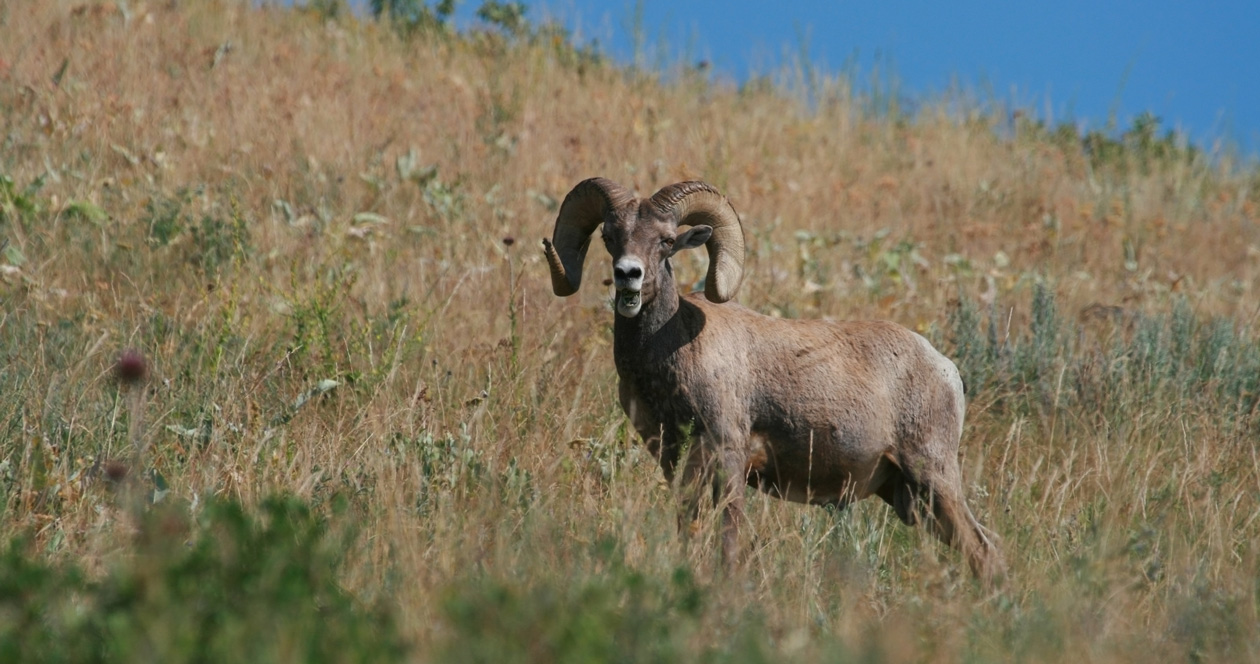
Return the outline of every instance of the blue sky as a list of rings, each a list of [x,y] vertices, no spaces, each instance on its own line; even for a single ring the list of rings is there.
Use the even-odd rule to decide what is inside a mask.
[[[1107,1],[1011,2],[844,1],[688,0],[681,1],[643,0],[639,33],[648,39],[648,64],[658,64],[663,50],[666,64],[703,59],[711,62],[717,75],[741,81],[750,74],[767,73],[805,52],[822,71],[856,71],[859,81],[869,80],[873,66],[893,74],[903,96],[926,100],[957,85],[981,100],[996,100],[1021,107],[1053,122],[1072,121],[1087,128],[1105,128],[1110,116],[1125,128],[1139,112],[1150,111],[1162,119],[1164,128],[1177,127],[1209,150],[1219,139],[1235,145],[1253,158],[1260,149],[1260,1],[1194,2],[1163,0],[1124,3]],[[557,18],[583,39],[597,38],[604,52],[623,62],[632,61],[636,3],[629,0],[526,0],[529,19]],[[470,18],[481,0],[462,0],[458,12],[461,24]]]

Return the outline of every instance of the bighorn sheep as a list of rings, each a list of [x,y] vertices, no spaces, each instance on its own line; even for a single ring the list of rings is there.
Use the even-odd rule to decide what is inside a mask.
[[[579,183],[563,200],[551,240],[542,240],[555,294],[569,296],[580,288],[584,261],[593,231],[599,228],[612,261],[615,290],[614,354],[621,406],[671,482],[681,460],[682,486],[693,487],[683,502],[680,527],[695,517],[701,486],[709,486],[724,511],[723,553],[728,562],[735,559],[745,483],[778,497],[797,502],[841,507],[874,494],[890,504],[904,524],[926,522],[941,540],[963,551],[973,572],[985,582],[1003,571],[1002,557],[992,537],[967,508],[958,457],[965,408],[963,384],[955,365],[914,332],[889,322],[836,322],[776,319],[728,302],[743,280],[744,239],[740,219],[729,201],[713,187],[697,180],[669,185],[643,201],[610,179],[594,178]],[[673,253],[705,245],[710,259],[704,292],[680,297],[669,260]]]

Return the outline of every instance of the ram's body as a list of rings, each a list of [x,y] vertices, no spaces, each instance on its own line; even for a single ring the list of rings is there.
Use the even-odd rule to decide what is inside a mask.
[[[729,302],[742,280],[743,240],[739,218],[725,198],[703,182],[673,184],[641,202],[611,181],[595,179],[582,182],[566,199],[557,220],[554,243],[544,241],[556,294],[576,293],[590,234],[599,227],[612,258],[617,292],[614,349],[621,405],[671,481],[681,471],[682,486],[694,488],[684,499],[683,522],[695,515],[699,487],[709,485],[725,513],[724,553],[733,561],[745,483],[791,501],[842,506],[874,494],[889,503],[907,525],[925,521],[939,538],[965,552],[973,572],[986,581],[1003,572],[1003,562],[991,534],[978,523],[966,505],[958,457],[965,407],[963,385],[955,366],[918,334],[887,321],[837,322],[775,319]],[[710,251],[710,265],[705,294],[679,297],[668,259],[673,253],[704,244]]]
[[[775,319],[734,304],[713,304],[696,295],[684,298],[672,322],[655,335],[641,335],[635,319],[618,318],[615,327],[615,359],[622,386],[622,405],[642,436],[651,442],[668,470],[676,463],[682,432],[716,437],[744,459],[747,484],[795,502],[842,504],[869,496],[888,479],[894,465],[903,463],[903,452],[942,464],[948,455],[956,458],[964,411],[962,384],[955,366],[919,335],[888,322],[835,322]]]

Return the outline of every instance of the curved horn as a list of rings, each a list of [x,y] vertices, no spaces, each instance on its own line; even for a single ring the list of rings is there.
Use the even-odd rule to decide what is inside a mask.
[[[726,197],[709,184],[699,181],[688,181],[666,186],[652,196],[651,201],[661,212],[672,213],[678,225],[708,224],[714,229],[706,245],[710,261],[705,283],[705,298],[717,303],[726,302],[734,296],[742,281],[745,247],[742,226],[738,215]]]
[[[568,296],[577,292],[581,283],[583,266],[591,235],[598,226],[605,221],[606,216],[634,200],[633,195],[620,185],[610,180],[596,177],[582,181],[571,190],[562,203],[556,221],[551,241],[543,240],[544,250],[551,272],[553,291],[557,296]]]

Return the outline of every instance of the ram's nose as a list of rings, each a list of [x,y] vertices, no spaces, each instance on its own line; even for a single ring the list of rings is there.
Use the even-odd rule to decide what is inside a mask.
[[[617,280],[623,281],[642,278],[642,270],[637,266],[631,266],[627,267],[614,267],[614,275]]]
[[[623,257],[614,264],[613,272],[615,287],[619,290],[641,290],[644,272],[642,262],[635,258]]]

